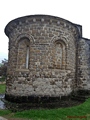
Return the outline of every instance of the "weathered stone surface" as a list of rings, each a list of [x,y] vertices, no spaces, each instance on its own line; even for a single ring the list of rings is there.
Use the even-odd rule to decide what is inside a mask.
[[[7,73],[8,73],[7,79],[6,96],[11,95],[16,97],[21,96],[43,96],[56,97],[67,96],[73,91],[80,89],[90,89],[90,72],[89,74],[90,69],[90,65],[89,61],[90,55],[90,41],[87,39],[82,38],[82,31],[81,26],[72,23],[63,19],[57,17],[42,15],[36,15],[34,16],[30,16],[19,18],[10,22],[6,27],[5,30],[6,35],[9,37],[9,58],[8,69]]]

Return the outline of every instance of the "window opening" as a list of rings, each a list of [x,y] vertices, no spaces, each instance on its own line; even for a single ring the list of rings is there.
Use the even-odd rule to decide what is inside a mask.
[[[26,53],[26,69],[30,68],[29,67],[29,46],[27,46]]]

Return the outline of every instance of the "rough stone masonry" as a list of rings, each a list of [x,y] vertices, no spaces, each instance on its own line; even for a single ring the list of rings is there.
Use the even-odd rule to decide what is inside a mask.
[[[6,89],[6,94],[5,96],[7,100],[15,101],[16,100],[22,101],[26,100],[27,101],[31,101],[31,98],[56,97],[60,98],[63,96],[69,96],[72,91],[83,90],[90,90],[90,40],[82,37],[82,26],[75,24],[61,18],[53,16],[45,15],[31,15],[29,16],[22,17],[11,21],[8,23],[5,29],[5,34],[8,36],[9,40],[9,54],[8,58],[9,58],[7,74]]]

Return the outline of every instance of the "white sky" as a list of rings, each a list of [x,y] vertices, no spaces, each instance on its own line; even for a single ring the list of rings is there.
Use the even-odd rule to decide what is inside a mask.
[[[1,0],[0,3],[0,63],[4,58],[8,58],[8,39],[6,35],[4,33],[4,29],[7,23],[12,20],[19,17],[28,15],[39,14],[44,14],[56,16],[63,18],[72,22],[78,24],[82,25],[83,29],[83,37],[88,38],[90,39],[90,35],[89,31],[90,27],[90,0]]]

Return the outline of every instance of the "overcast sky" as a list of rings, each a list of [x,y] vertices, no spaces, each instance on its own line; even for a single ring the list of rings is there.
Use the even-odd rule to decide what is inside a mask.
[[[82,25],[83,29],[83,37],[88,38],[90,39],[90,0],[1,0],[0,3],[0,63],[4,58],[8,58],[8,41],[9,41],[7,37],[4,33],[4,29],[7,23],[12,20],[19,17],[28,15],[39,14],[44,14],[56,16],[63,18],[72,22],[78,24]]]

